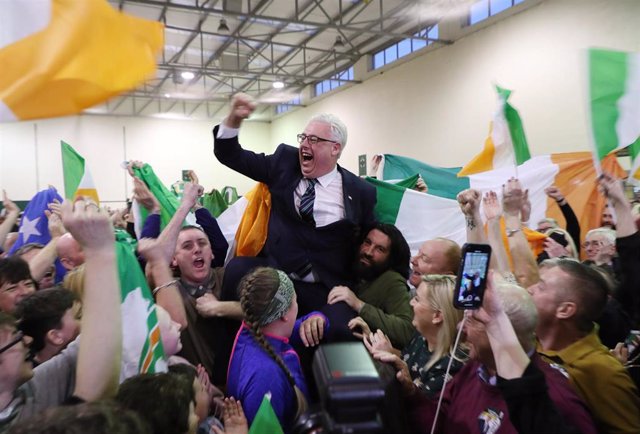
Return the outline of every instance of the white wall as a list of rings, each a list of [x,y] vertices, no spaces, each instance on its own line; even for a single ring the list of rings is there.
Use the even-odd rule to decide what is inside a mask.
[[[180,179],[182,169],[194,169],[198,175],[201,183],[207,190],[232,185],[242,194],[253,186],[254,182],[230,170],[218,163],[213,154],[212,123],[195,121],[97,116],[76,116],[42,121],[0,124],[0,184],[14,200],[27,200],[38,190],[52,183],[64,196],[64,191],[60,147],[60,140],[64,140],[72,146],[84,157],[93,177],[102,202],[123,201],[131,194],[131,183],[120,164],[126,160],[141,160],[149,163],[166,186]],[[269,152],[270,128],[268,123],[250,122],[241,130],[241,140],[251,144],[251,148],[259,152]]]
[[[595,46],[631,51],[640,51],[640,0],[547,0],[481,30],[472,32],[452,45],[431,49],[423,55],[325,99],[273,121],[271,134],[274,139],[289,137],[302,128],[309,117],[318,112],[334,112],[344,119],[349,128],[349,143],[342,157],[342,165],[355,172],[358,154],[389,153],[404,155],[440,166],[461,166],[481,149],[488,132],[488,124],[496,104],[492,82],[514,90],[510,101],[520,111],[533,155],[588,149],[583,55],[586,47]]]
[[[440,166],[461,166],[481,149],[495,105],[494,82],[514,90],[511,100],[522,116],[533,155],[589,149],[586,109],[584,49],[593,46],[640,52],[640,0],[532,0],[533,7],[519,7],[482,25],[462,30],[456,21],[442,26],[441,37],[446,38],[457,32],[466,35],[452,45],[428,48],[424,54],[380,72],[372,72],[369,79],[267,123],[246,122],[241,131],[241,140],[248,148],[260,152],[270,152],[281,142],[295,144],[295,135],[301,131],[309,117],[320,112],[332,112],[343,118],[349,128],[349,141],[340,163],[355,172],[358,154],[391,153],[409,156]],[[253,182],[221,166],[212,154],[211,124],[207,122],[115,117],[81,116],[34,122],[0,124],[0,187],[5,188],[14,199],[25,200],[49,183],[62,187],[59,139],[65,139],[86,158],[103,200],[122,200],[130,193],[119,164],[126,159],[141,159],[150,162],[166,185],[180,178],[181,169],[195,169],[207,189],[235,185],[241,195],[252,186]]]

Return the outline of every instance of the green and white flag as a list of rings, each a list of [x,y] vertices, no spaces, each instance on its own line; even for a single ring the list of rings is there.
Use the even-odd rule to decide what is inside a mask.
[[[120,381],[140,373],[147,373],[166,372],[167,368],[154,301],[146,280],[135,255],[135,242],[126,231],[116,229],[116,250],[122,302],[121,306],[123,330],[123,349]]]
[[[270,401],[271,399],[271,393],[266,393],[253,420],[249,430],[249,434],[284,434],[283,430],[272,406]]]
[[[145,183],[151,192],[160,204],[161,210],[161,230],[167,225],[180,205],[180,201],[162,182],[155,173],[149,164],[144,164],[141,168],[135,167],[133,169],[134,174]],[[148,214],[143,207],[140,207],[140,217],[141,215],[140,228]]]
[[[640,136],[640,54],[598,49],[589,49],[589,86],[590,110],[595,151],[598,161],[610,153],[636,143]]]

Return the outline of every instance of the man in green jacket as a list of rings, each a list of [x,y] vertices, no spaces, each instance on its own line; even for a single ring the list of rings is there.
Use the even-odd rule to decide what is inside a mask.
[[[336,337],[336,329],[345,330],[351,335],[347,323],[358,332],[367,327],[373,331],[380,329],[386,334],[396,348],[402,348],[411,340],[414,330],[411,322],[413,315],[409,302],[410,296],[407,284],[409,273],[410,249],[404,237],[394,225],[377,223],[368,233],[359,248],[354,265],[354,273],[356,277],[356,283],[353,290],[346,286],[336,286],[329,293],[326,308],[322,310],[330,319],[329,329],[333,331],[332,335]],[[317,344],[323,335],[319,332],[324,324],[317,324],[323,320],[318,316],[305,321],[301,328],[301,336],[304,343],[310,345]],[[333,315],[331,311],[345,311],[349,314]],[[351,320],[358,315],[364,324],[357,319]]]

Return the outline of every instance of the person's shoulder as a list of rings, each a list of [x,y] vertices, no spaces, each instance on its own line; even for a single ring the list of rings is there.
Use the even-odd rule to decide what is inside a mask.
[[[394,270],[388,269],[379,276],[376,280],[382,280],[390,284],[400,284],[406,287],[408,287],[406,280],[401,274]]]

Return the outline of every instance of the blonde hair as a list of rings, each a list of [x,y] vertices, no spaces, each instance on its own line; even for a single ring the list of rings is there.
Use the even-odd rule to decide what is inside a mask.
[[[568,242],[568,246],[565,246],[571,248],[571,252],[572,257],[578,259],[578,251],[575,242],[570,234],[564,229],[560,227],[556,227],[548,230],[544,233],[546,236],[550,236],[551,234],[556,233],[563,235]]]
[[[83,300],[83,296],[85,281],[85,268],[84,263],[70,271],[68,271],[63,280],[63,287],[64,287],[72,292],[77,296],[79,300]]]
[[[430,369],[434,364],[447,354],[451,357],[455,359],[454,347],[457,328],[457,324],[462,320],[463,315],[463,311],[454,308],[452,301],[454,292],[456,277],[451,275],[424,275],[422,279],[426,287],[426,300],[434,310],[439,311],[442,315],[442,325],[438,328],[437,341],[431,357],[425,366],[426,370]]]

